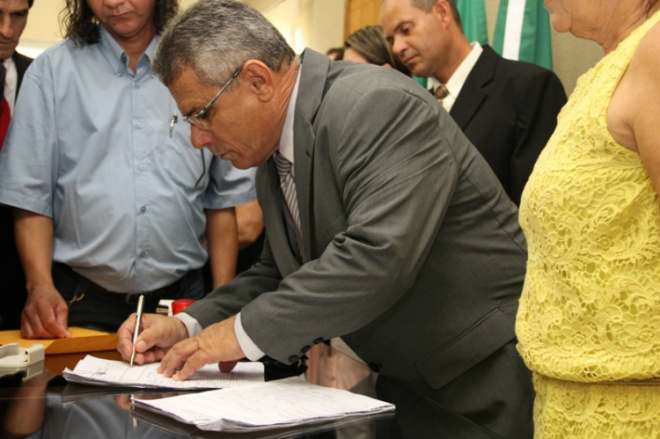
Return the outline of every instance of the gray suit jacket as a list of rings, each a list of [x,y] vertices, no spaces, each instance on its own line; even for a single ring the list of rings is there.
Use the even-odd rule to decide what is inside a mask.
[[[394,70],[368,65],[329,61],[327,57],[309,50],[304,53],[294,124],[295,174],[304,243],[311,260],[301,266],[289,245],[283,213],[285,208],[272,159],[257,170],[257,195],[263,208],[267,239],[260,263],[186,310],[205,327],[240,311],[244,330],[267,355],[286,363],[295,362],[314,344],[340,335],[378,373],[405,380],[423,378],[430,387],[440,388],[514,339],[514,318],[524,276],[526,252],[523,236],[517,222],[517,211],[490,168],[435,99],[426,90]]]

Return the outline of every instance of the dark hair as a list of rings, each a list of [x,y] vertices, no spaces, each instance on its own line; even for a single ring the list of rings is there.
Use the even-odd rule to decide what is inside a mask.
[[[330,56],[335,55],[334,60],[342,60],[343,58],[344,52],[344,48],[342,47],[335,47],[327,50],[326,55],[332,57]]]
[[[345,48],[350,48],[354,50],[363,57],[371,64],[381,65],[389,64],[394,68],[410,77],[411,74],[409,70],[392,51],[392,49],[385,37],[381,26],[367,26],[350,35],[345,42]]]
[[[412,0],[411,3],[413,6],[426,12],[431,12],[432,8],[436,4],[438,0]],[[450,8],[452,15],[460,30],[463,31],[463,27],[461,18],[456,5],[456,0],[446,0]]]
[[[34,2],[34,0],[28,0],[28,8],[31,8]]]
[[[78,45],[85,45],[94,44],[99,41],[99,24],[91,9],[88,5],[86,0],[66,0],[66,4],[60,15],[63,29],[65,29],[65,36],[72,39]],[[153,13],[153,21],[157,34],[161,33],[173,17],[178,13],[179,7],[179,0],[156,0]]]

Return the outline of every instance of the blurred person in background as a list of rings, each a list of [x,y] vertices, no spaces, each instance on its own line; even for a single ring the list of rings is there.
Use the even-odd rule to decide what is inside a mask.
[[[399,59],[392,51],[390,44],[387,41],[380,26],[367,26],[350,35],[347,39],[344,46],[344,60],[349,61],[367,63],[394,68],[408,76],[411,75],[410,71]]]

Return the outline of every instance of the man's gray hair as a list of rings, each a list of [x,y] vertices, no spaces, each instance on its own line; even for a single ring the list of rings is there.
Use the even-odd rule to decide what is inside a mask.
[[[257,11],[242,2],[231,0],[201,0],[189,7],[172,21],[162,34],[152,63],[153,69],[165,85],[169,86],[178,76],[184,68],[191,67],[203,84],[224,84],[234,71],[249,59],[260,60],[270,68],[277,71],[284,65],[291,63],[295,57],[294,51],[275,27]]]

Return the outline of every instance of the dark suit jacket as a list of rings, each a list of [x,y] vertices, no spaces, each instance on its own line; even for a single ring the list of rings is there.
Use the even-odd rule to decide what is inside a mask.
[[[538,156],[555,129],[558,113],[567,100],[562,84],[553,72],[532,64],[504,59],[488,46],[483,46],[484,50],[468,77],[450,112],[455,121],[488,162],[514,203],[519,204],[522,191],[529,177]]]
[[[429,389],[440,389],[515,339],[514,322],[525,270],[526,249],[516,210],[487,164],[436,100],[416,83],[393,70],[362,64],[330,62],[327,57],[308,50],[304,54],[294,121],[295,176],[304,245],[311,260],[301,266],[289,244],[283,212],[285,208],[272,158],[258,169],[257,194],[264,213],[266,240],[260,263],[186,310],[205,327],[241,311],[242,324],[250,338],[269,356],[287,364],[297,361],[313,344],[339,336],[382,377],[420,382]],[[497,371],[503,376],[515,375],[513,382],[531,390],[530,376],[517,375],[524,367],[517,356],[509,362],[520,366]],[[508,394],[499,394],[496,398],[506,406]]]
[[[0,205],[0,297],[2,297],[2,309],[0,313],[0,329],[16,329],[20,327],[20,314],[26,298],[25,279],[15,244],[13,229],[13,221],[11,209]],[[19,90],[24,73],[33,59],[15,52],[13,58],[17,68],[18,75],[17,90]]]

